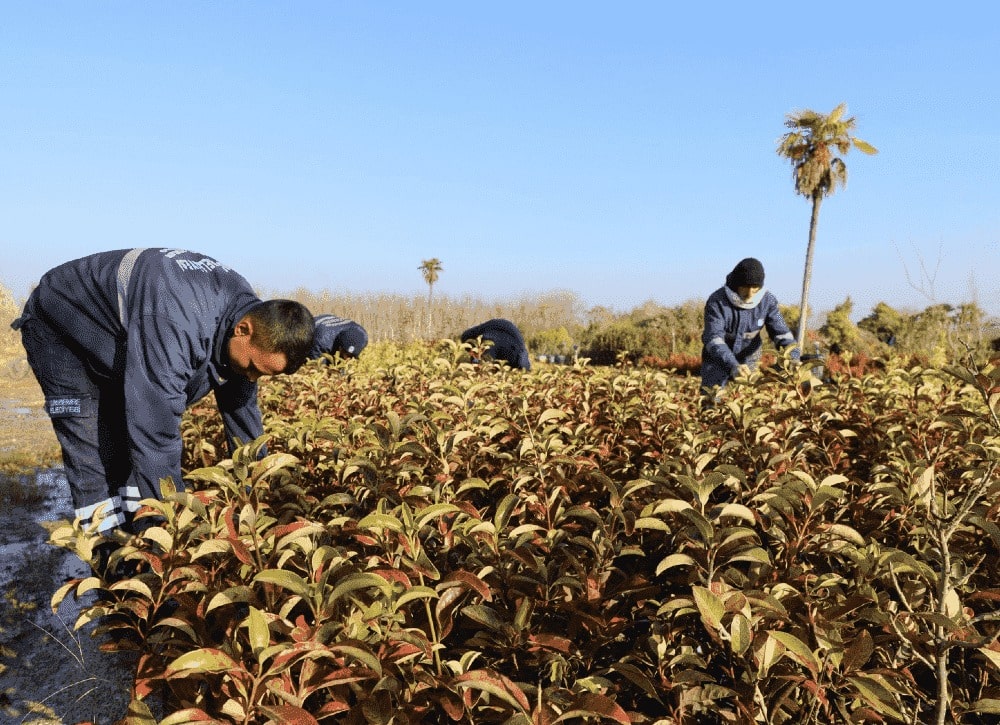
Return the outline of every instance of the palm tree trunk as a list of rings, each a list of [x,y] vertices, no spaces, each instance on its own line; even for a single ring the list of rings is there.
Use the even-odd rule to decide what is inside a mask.
[[[428,283],[429,291],[428,289],[427,306],[427,328],[426,335],[429,339],[431,337],[432,323],[432,305],[433,283]]]
[[[796,338],[801,353],[806,353],[805,341],[808,313],[808,300],[810,288],[816,233],[820,206],[822,201],[822,195],[816,195],[812,197],[813,203],[809,231],[809,236],[803,278],[800,306],[800,313]]]

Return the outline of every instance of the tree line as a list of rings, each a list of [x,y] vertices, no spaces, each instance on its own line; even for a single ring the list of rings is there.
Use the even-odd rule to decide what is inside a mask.
[[[574,357],[585,357],[598,364],[613,363],[625,357],[633,362],[676,361],[676,368],[690,367],[700,361],[704,300],[690,300],[669,307],[650,300],[626,312],[587,305],[577,293],[564,290],[503,300],[489,300],[467,295],[410,296],[394,294],[315,293],[301,288],[286,295],[301,302],[315,312],[332,312],[356,321],[367,329],[371,342],[388,341],[399,343],[446,338],[457,339],[464,329],[496,316],[513,320],[522,331],[532,356],[568,362]],[[976,303],[935,303],[921,310],[896,308],[881,301],[867,315],[854,323],[854,304],[849,296],[823,317],[813,315],[814,328],[806,332],[805,352],[848,352],[878,357],[894,354],[917,357],[937,365],[971,352],[981,357],[1000,347],[1000,320],[990,316]],[[781,305],[781,312],[792,329],[799,325],[799,306]]]

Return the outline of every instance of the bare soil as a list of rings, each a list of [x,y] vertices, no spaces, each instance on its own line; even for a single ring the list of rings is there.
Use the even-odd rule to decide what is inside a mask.
[[[72,554],[51,545],[42,522],[72,518],[72,508],[68,487],[61,469],[58,444],[42,407],[43,395],[23,358],[0,359],[0,723],[23,723],[111,725],[121,720],[127,710],[133,663],[129,655],[101,652],[92,627],[74,628],[82,603],[68,597],[54,613],[49,605],[53,594],[68,579],[90,575],[89,567]]]

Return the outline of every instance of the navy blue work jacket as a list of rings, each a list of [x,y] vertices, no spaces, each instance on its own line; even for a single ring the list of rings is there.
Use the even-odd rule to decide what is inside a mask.
[[[705,305],[702,360],[702,377],[704,386],[723,385],[734,375],[741,364],[755,365],[760,356],[763,342],[761,332],[766,329],[772,341],[779,347],[784,347],[795,343],[794,337],[781,315],[776,297],[766,289],[762,289],[750,304],[744,303],[735,292],[724,286],[711,294]]]
[[[339,352],[351,357],[358,357],[368,342],[368,335],[364,328],[356,322],[331,314],[321,314],[315,316],[314,342],[309,357],[313,359],[318,358],[325,354],[333,355]]]
[[[461,335],[461,340],[465,342],[481,337],[484,341],[489,340],[493,345],[485,354],[497,360],[504,360],[513,368],[527,370],[531,368],[530,357],[520,330],[511,321],[501,318],[496,318],[467,329]]]
[[[135,249],[103,252],[62,264],[44,275],[26,307],[26,316],[39,315],[77,345],[96,375],[123,384],[128,451],[133,466],[131,482],[144,478],[148,490],[159,490],[158,479],[169,476],[181,487],[182,440],[179,426],[185,408],[214,390],[229,444],[251,441],[264,433],[255,383],[231,370],[228,360],[228,344],[234,325],[260,302],[247,280],[233,270],[200,253],[168,249]]]

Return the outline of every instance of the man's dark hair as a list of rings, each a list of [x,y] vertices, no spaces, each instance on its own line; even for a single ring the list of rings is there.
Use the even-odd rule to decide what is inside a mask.
[[[292,300],[282,299],[274,299],[263,302],[250,310],[248,316],[253,322],[252,344],[266,351],[283,353],[288,361],[283,373],[293,373],[305,362],[312,348],[315,326],[313,314],[302,304]]]

